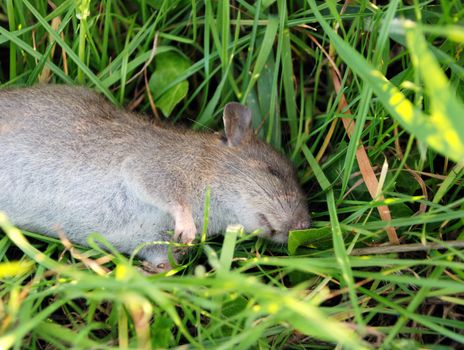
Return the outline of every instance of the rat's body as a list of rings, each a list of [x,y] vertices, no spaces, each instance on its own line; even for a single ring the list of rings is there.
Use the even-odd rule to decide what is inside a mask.
[[[175,239],[185,243],[194,239],[198,227],[202,227],[205,190],[211,188],[211,199],[208,232],[222,233],[229,224],[242,223],[247,231],[263,228],[263,235],[283,243],[289,229],[308,227],[309,221],[304,200],[289,162],[252,135],[249,110],[238,104],[229,104],[224,113],[226,140],[217,134],[199,133],[156,126],[131,113],[115,108],[98,95],[83,88],[51,85],[22,89],[0,90],[0,207],[18,227],[55,236],[61,231],[76,243],[85,244],[87,235],[92,232],[101,232],[115,247],[128,254],[141,243],[173,240],[166,232],[175,228]],[[155,245],[143,249],[139,255],[154,265],[167,264],[166,246]]]

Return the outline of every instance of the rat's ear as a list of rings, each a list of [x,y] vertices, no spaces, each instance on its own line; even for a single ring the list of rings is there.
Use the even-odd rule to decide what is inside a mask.
[[[235,102],[230,102],[225,106],[224,111],[223,118],[225,134],[227,139],[228,146],[238,146],[245,143],[249,141],[253,134],[251,126],[252,115],[250,109],[243,105]]]

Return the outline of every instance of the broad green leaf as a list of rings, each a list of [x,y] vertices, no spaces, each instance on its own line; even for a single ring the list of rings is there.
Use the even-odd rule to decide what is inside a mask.
[[[188,91],[189,85],[187,81],[182,81],[175,86],[171,88],[156,101],[157,105],[162,111],[165,116],[169,116],[176,105],[187,95]]]
[[[411,103],[399,89],[395,86],[379,71],[374,68],[363,56],[340,37],[330,26],[320,13],[314,1],[308,0],[312,10],[340,56],[348,66],[370,86],[385,108],[401,125],[405,129],[417,138],[438,152],[457,162],[464,162],[464,121],[462,117],[464,113],[464,106],[452,92],[453,90],[433,55],[428,50],[425,39],[419,29],[413,26],[408,28],[407,41],[411,51],[414,64],[419,71],[423,78],[431,101],[432,109],[430,117]]]
[[[153,335],[153,344],[155,344],[161,348],[169,348],[171,344],[173,344],[174,340],[173,329],[175,325],[172,319],[168,317],[164,316],[160,316],[155,318],[154,322],[154,326],[153,328],[157,330]]]
[[[329,247],[333,244],[329,241],[329,245],[327,247],[327,240],[323,243],[322,238],[331,237],[331,231],[330,227],[323,227],[321,228],[316,228],[304,230],[299,230],[291,231],[289,235],[288,244],[288,250],[290,255],[294,255],[299,247],[303,246],[307,246],[316,248],[320,248],[323,244],[325,249]]]
[[[150,79],[149,84],[151,90],[156,104],[167,118],[170,115],[175,106],[187,95],[189,85],[187,80],[181,81],[167,90],[166,92],[161,95],[160,92],[175,80],[183,75],[187,69],[191,67],[191,62],[186,58],[180,54],[174,51],[168,51],[157,55],[155,60],[156,64],[156,68]]]

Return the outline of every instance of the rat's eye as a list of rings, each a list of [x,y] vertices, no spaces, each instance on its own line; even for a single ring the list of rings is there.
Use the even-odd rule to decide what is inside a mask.
[[[283,179],[283,175],[277,170],[271,166],[268,166],[267,168],[270,173],[274,176],[280,179]]]

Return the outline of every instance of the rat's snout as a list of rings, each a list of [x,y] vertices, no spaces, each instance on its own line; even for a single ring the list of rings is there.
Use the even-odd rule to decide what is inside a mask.
[[[304,218],[298,220],[292,225],[291,230],[302,230],[310,228],[311,224],[311,218],[308,216]]]
[[[298,216],[292,215],[284,220],[282,217],[278,218],[270,216],[260,215],[260,221],[262,228],[265,228],[265,232],[261,235],[275,242],[280,243],[285,243],[288,241],[288,237],[289,231],[297,230],[301,230],[308,229],[311,225],[311,220],[308,214],[304,212],[304,214]]]

